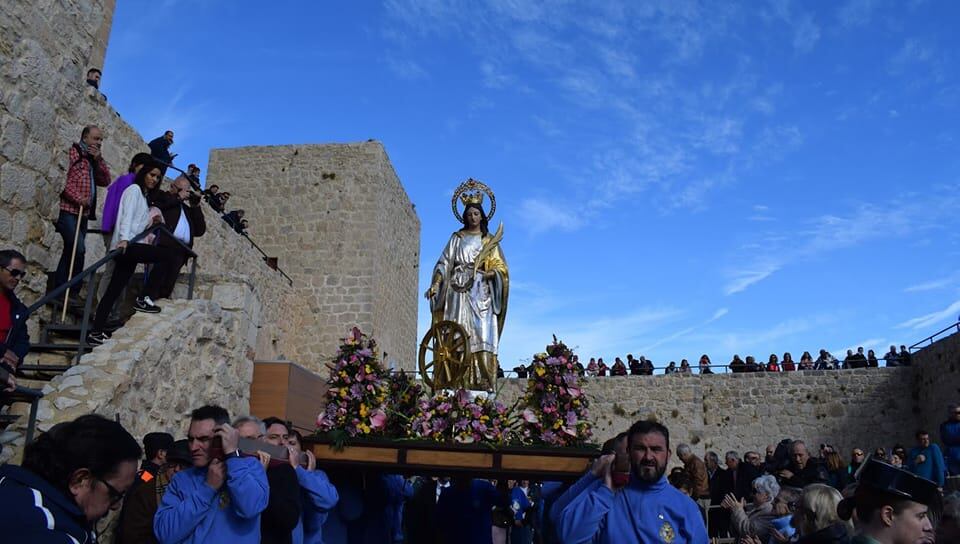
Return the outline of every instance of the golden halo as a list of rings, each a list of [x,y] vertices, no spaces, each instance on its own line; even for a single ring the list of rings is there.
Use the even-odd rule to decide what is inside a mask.
[[[485,184],[470,177],[458,187],[454,193],[451,201],[453,213],[457,220],[462,223],[463,219],[458,208],[458,199],[465,204],[470,203],[482,203],[482,193],[484,193],[490,198],[490,210],[486,217],[489,222],[494,216],[496,208],[496,200],[494,192]]]

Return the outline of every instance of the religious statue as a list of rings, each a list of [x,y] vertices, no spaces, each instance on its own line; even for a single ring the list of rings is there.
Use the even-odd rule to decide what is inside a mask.
[[[430,302],[433,325],[421,344],[420,365],[425,379],[434,389],[464,387],[477,390],[492,390],[496,379],[498,366],[497,352],[507,310],[509,287],[509,273],[499,243],[503,235],[502,223],[494,235],[488,232],[488,222],[494,215],[496,208],[495,196],[488,186],[476,180],[469,179],[457,188],[451,201],[454,215],[464,226],[452,234],[434,268],[430,286],[424,295]],[[484,194],[490,198],[489,216],[483,208]],[[432,359],[427,362],[427,354],[432,352]],[[458,210],[463,204],[463,214]]]

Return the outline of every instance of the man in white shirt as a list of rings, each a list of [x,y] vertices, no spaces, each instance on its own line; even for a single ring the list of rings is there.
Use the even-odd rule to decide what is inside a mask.
[[[159,298],[169,298],[177,281],[181,269],[190,257],[186,250],[178,241],[192,248],[194,239],[203,235],[206,229],[204,216],[200,205],[200,196],[190,191],[190,182],[186,177],[181,175],[173,181],[169,190],[165,192],[157,191],[150,195],[151,205],[160,209],[167,229],[173,233],[173,238],[162,232],[156,245],[172,248],[176,254],[176,259],[170,268],[171,273],[160,281]]]

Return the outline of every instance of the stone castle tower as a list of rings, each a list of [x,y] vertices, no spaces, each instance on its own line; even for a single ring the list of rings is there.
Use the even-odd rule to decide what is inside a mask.
[[[381,143],[373,141],[354,144],[308,145],[252,147],[213,150],[210,155],[207,182],[231,193],[230,209],[244,209],[251,236],[269,256],[278,258],[279,267],[293,279],[296,296],[303,299],[306,313],[300,320],[303,332],[292,349],[299,364],[317,371],[333,357],[346,330],[355,325],[376,339],[389,362],[407,370],[414,367],[417,318],[417,293],[420,223]]]

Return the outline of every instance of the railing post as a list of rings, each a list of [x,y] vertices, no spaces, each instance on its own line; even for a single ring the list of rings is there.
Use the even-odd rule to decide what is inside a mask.
[[[195,284],[197,258],[195,255],[192,259],[191,269],[189,278],[187,299],[192,301],[193,297]]]
[[[84,353],[87,340],[88,325],[92,309],[92,305],[93,295],[96,288],[93,281],[93,275],[91,274],[87,283],[88,287],[84,310],[80,327],[80,334],[77,351],[76,364],[79,364],[81,358]]]
[[[32,398],[31,405],[26,433],[24,446],[29,445],[32,441],[35,430],[38,407],[38,404],[41,397],[39,395]]]

